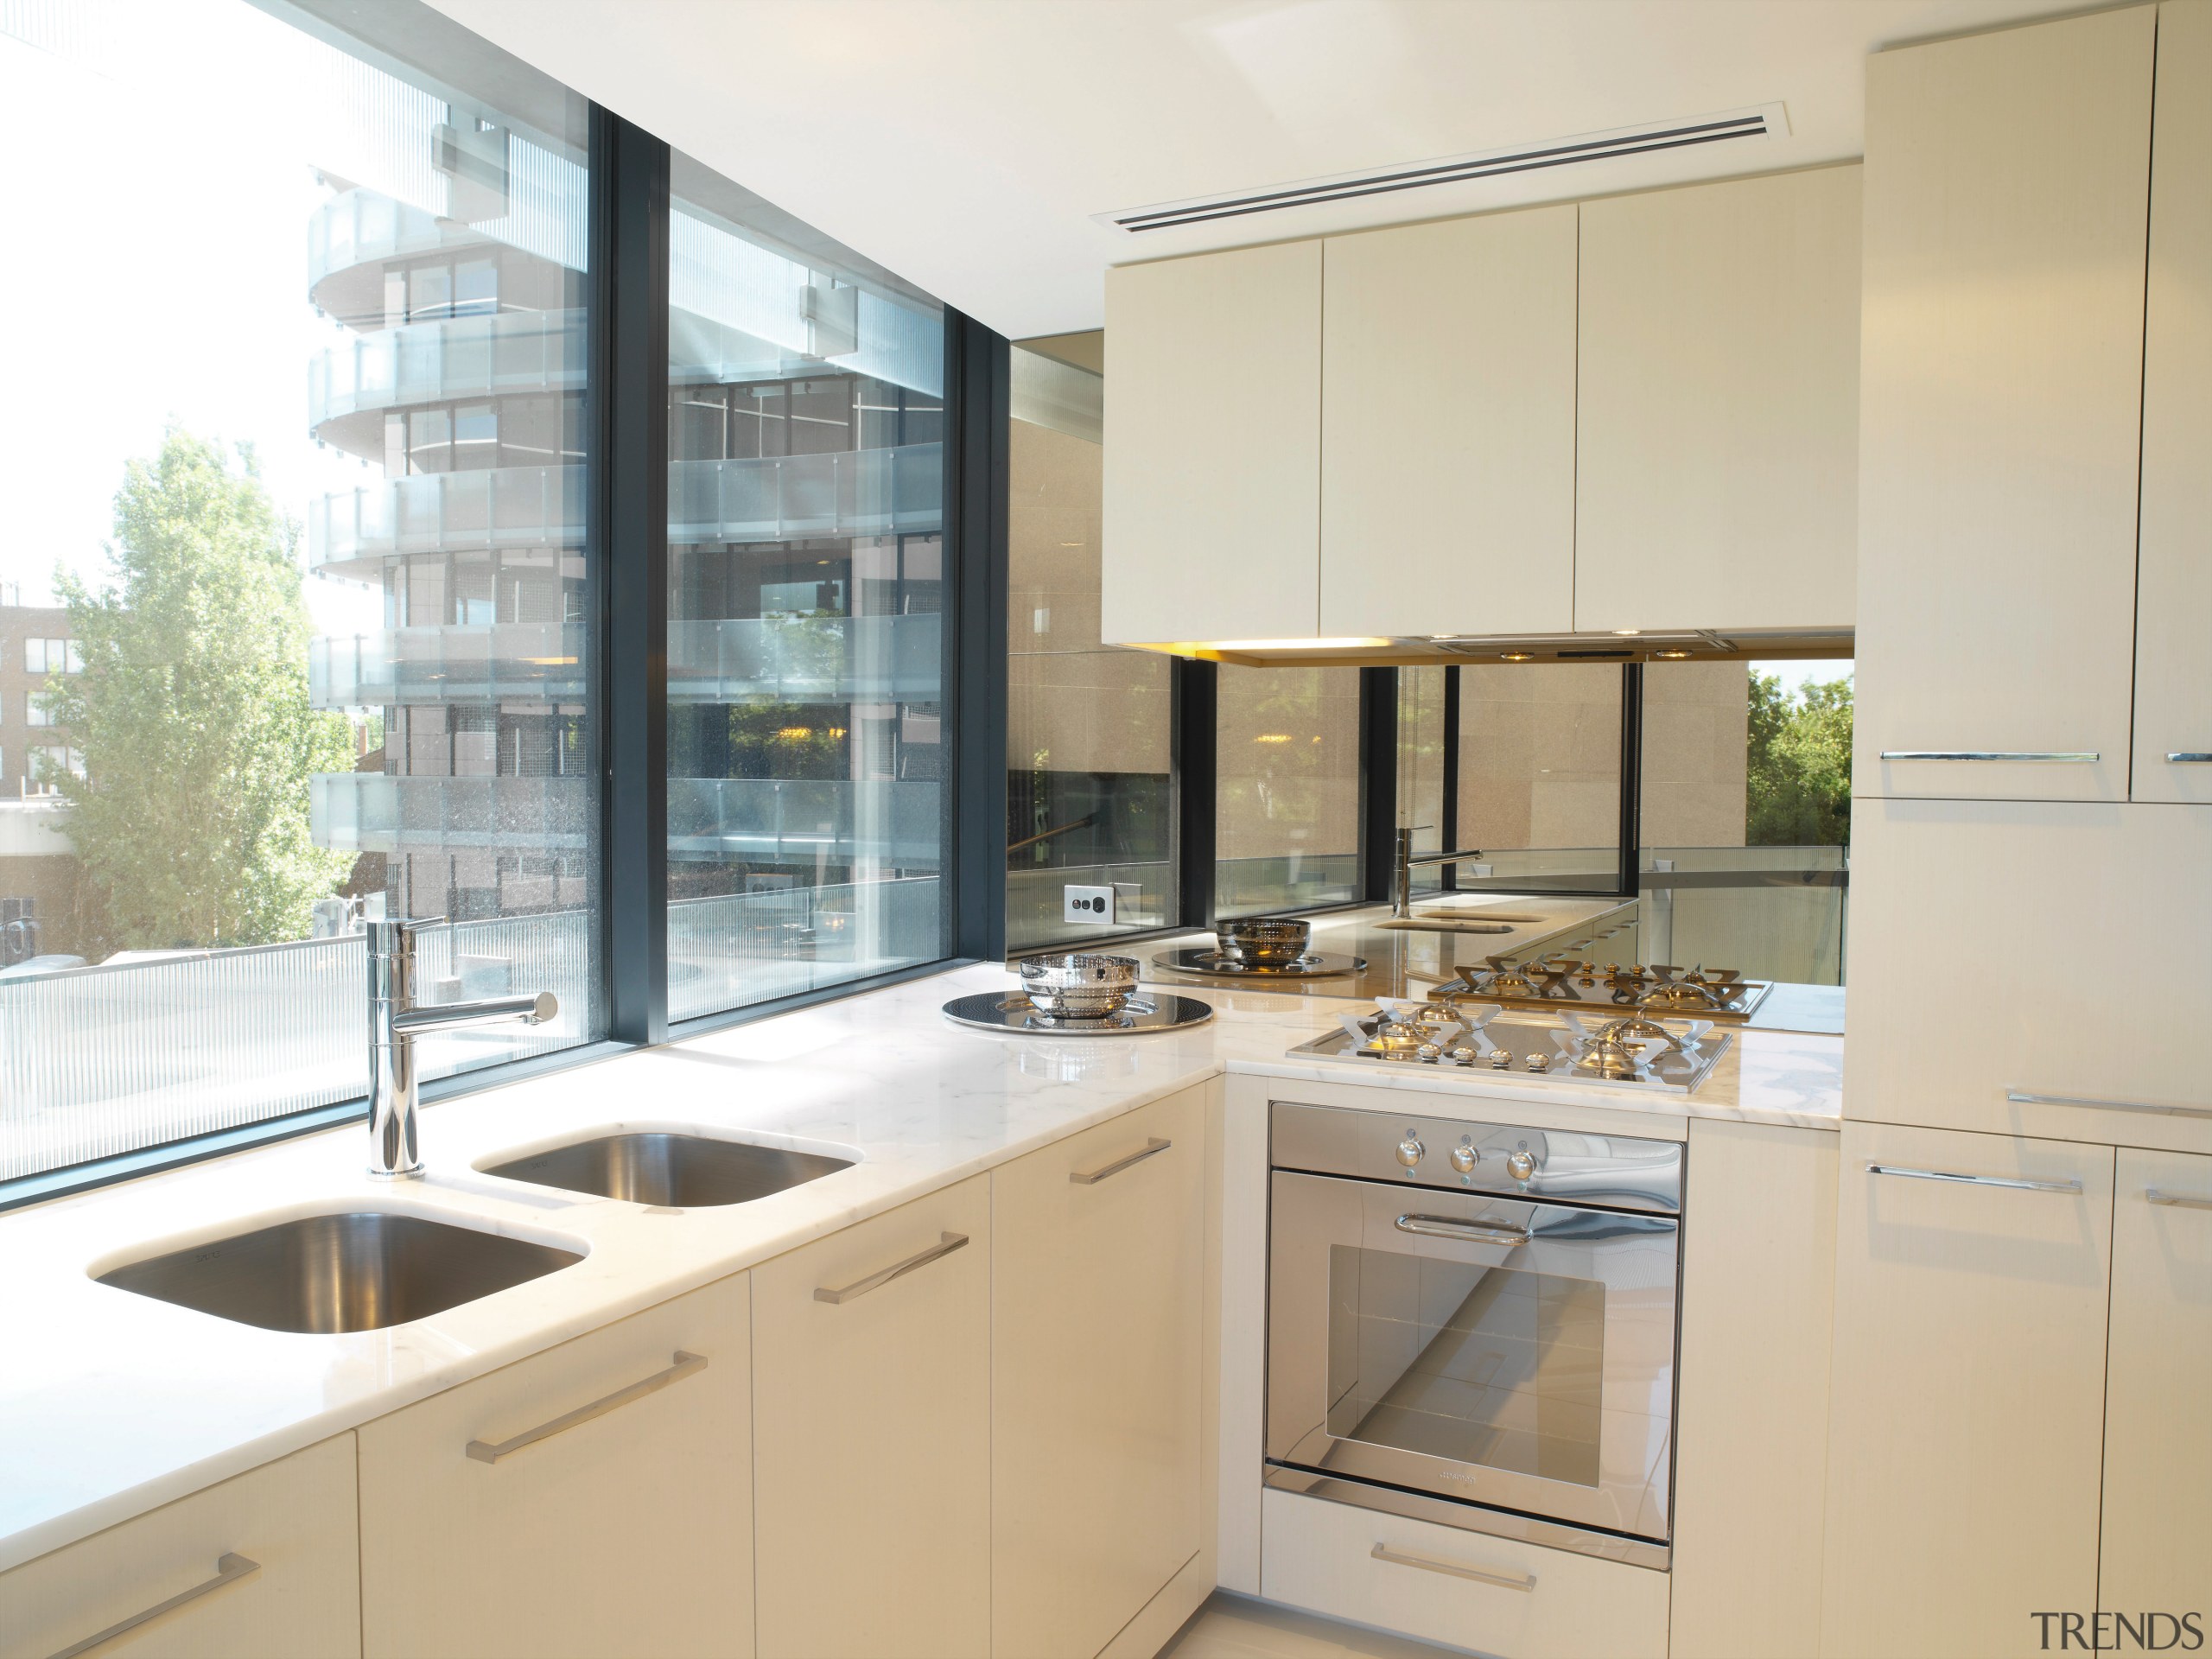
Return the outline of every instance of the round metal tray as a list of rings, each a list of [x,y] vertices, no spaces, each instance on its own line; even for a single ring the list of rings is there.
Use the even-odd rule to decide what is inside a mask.
[[[1312,952],[1291,965],[1277,966],[1233,963],[1222,957],[1217,950],[1203,946],[1190,946],[1163,952],[1154,958],[1156,965],[1176,972],[1244,980],[1314,978],[1364,972],[1368,966],[1366,959],[1347,955]]]
[[[1198,999],[1168,993],[1137,994],[1116,1014],[1103,1019],[1071,1020],[1037,1013],[1021,991],[1007,993],[984,993],[957,998],[944,1005],[943,1014],[953,1022],[988,1031],[1036,1035],[1092,1037],[1140,1034],[1185,1028],[1212,1019],[1212,1007]]]

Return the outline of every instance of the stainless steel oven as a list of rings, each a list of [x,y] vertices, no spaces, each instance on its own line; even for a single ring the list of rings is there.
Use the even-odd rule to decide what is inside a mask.
[[[1266,1454],[1268,1484],[1663,1567],[1669,1531],[1682,1146],[1671,1141],[1276,1103],[1272,1108]]]

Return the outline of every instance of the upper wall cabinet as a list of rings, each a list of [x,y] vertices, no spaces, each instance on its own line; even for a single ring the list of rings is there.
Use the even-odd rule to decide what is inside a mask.
[[[2143,394],[2142,473],[2133,796],[2139,801],[2212,803],[2212,6],[2169,3],[2159,11]]]
[[[1867,72],[1855,787],[1879,796],[2117,800],[2127,791],[2133,672],[2146,231],[2155,10],[2141,6],[1876,54]]]
[[[1539,633],[1572,628],[1575,573],[1576,208],[1567,206],[1402,227],[1328,239],[1324,245],[1322,359],[1321,625],[1330,635],[1416,636],[1445,630]]]
[[[1107,274],[1102,639],[1108,644],[1313,637],[1319,630],[1322,245],[1309,241],[1116,269]]]
[[[1857,528],[1861,169],[1850,165],[1591,201],[1581,207],[1579,441],[1573,626],[1584,631],[1849,627],[1854,614]]]

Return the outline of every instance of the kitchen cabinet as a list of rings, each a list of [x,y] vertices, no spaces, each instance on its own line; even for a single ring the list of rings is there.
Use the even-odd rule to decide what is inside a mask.
[[[770,1659],[871,1659],[906,1652],[944,1659],[987,1654],[990,1644],[990,1178],[984,1174],[871,1218],[753,1268],[754,1410],[766,1432],[755,1445],[754,1484],[759,1649]]]
[[[1847,1122],[1841,1136],[1821,1653],[1838,1659],[2037,1651],[2035,1611],[2095,1606],[2114,1160],[2110,1147]]]
[[[1592,200],[1580,207],[1580,336],[1572,626],[1578,630],[1849,628],[1856,604],[1861,170],[1855,164]]]
[[[2205,1379],[2212,1375],[2212,1157],[2122,1149],[2117,1154],[2098,1606],[2139,1621],[2145,1611],[2202,1610],[2212,1550],[2212,1416],[2203,1409]]]
[[[2212,6],[2170,3],[2159,9],[2144,365],[2140,546],[2137,596],[2136,674],[2133,797],[2140,801],[2212,803]]]
[[[1838,1161],[1837,1135],[1828,1130],[1692,1118],[1687,1154],[1694,1189],[1690,1224],[1684,1228],[1669,1643],[1670,1659],[1756,1659],[1814,1653],[1818,1642]]]
[[[166,1659],[339,1659],[360,1653],[354,1437],[348,1433],[182,1498],[0,1574],[0,1654],[6,1659],[45,1659],[105,1636],[102,1653],[160,1654]]]
[[[1102,633],[1105,644],[1312,638],[1319,632],[1322,255],[1317,240],[1121,267],[1106,273]]]
[[[2212,1090],[2194,1039],[2203,1028],[2212,970],[2212,808],[2059,803],[1893,801],[1855,801],[1848,976],[1852,1046],[1843,1088],[1847,1117],[2212,1152]]]
[[[992,1650],[1031,1659],[1090,1659],[1198,1552],[1202,1542],[1202,1348],[1206,1290],[1205,1237],[1205,1090],[1187,1090],[1024,1157],[992,1174]]]
[[[1867,65],[1854,787],[1880,796],[2121,800],[2127,790],[2135,616],[2136,541],[2155,8],[2137,6],[1876,53]],[[2056,760],[1882,759],[1885,753],[2080,756]]]
[[[1323,243],[1321,356],[1320,613],[1331,635],[1418,636],[1460,626],[1499,633],[1564,632],[1573,627],[1575,587],[1576,207],[1569,205],[1336,236]]]
[[[753,1650],[751,1553],[748,1283],[741,1274],[569,1342],[374,1421],[359,1429],[364,1651],[375,1659],[418,1659],[426,1655],[749,1656]]]

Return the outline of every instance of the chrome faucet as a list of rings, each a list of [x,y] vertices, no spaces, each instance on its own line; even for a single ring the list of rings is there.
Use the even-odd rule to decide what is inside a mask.
[[[1483,855],[1479,849],[1414,856],[1412,850],[1413,837],[1417,830],[1429,826],[1413,826],[1396,829],[1391,918],[1403,921],[1411,918],[1412,870],[1415,868],[1435,866],[1481,858]]]
[[[382,918],[367,921],[370,1058],[369,1127],[372,1141],[370,1175],[387,1179],[418,1178],[424,1169],[419,1155],[417,1095],[413,1039],[425,1033],[515,1020],[535,1026],[556,1016],[558,1002],[551,992],[527,993],[474,1001],[416,1006],[416,933],[443,918],[409,919]]]

